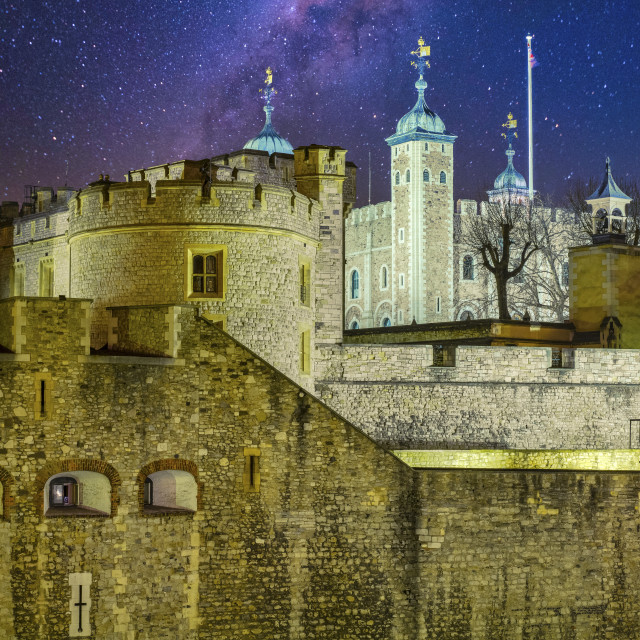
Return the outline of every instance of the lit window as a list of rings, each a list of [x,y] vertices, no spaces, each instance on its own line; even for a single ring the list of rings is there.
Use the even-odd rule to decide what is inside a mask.
[[[463,280],[474,280],[474,267],[473,260],[472,256],[466,255],[463,259]]]
[[[428,183],[429,181],[430,176],[429,175],[429,171],[425,169],[423,172],[423,182]]]
[[[443,170],[440,174],[440,183],[442,184],[446,184],[446,174]]]
[[[359,298],[359,274],[357,270],[353,270],[351,277],[351,299],[355,299]]]
[[[187,268],[186,281],[186,299],[203,298],[224,298],[224,275],[226,252],[226,248],[219,245],[205,247],[187,247],[185,256]]]

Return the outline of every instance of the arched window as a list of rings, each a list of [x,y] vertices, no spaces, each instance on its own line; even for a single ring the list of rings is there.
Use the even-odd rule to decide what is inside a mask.
[[[380,288],[383,289],[387,289],[388,285],[388,271],[386,266],[383,266],[381,270],[380,281]]]
[[[396,172],[395,177],[395,184],[398,185],[400,184],[400,172]]]
[[[359,324],[357,320],[353,320],[350,326],[351,331],[352,330],[356,330],[359,329]]]
[[[155,472],[145,478],[144,487],[144,513],[153,514],[180,512],[193,512],[197,510],[197,484],[193,475],[187,471],[168,469]]]
[[[112,488],[108,477],[100,473],[91,471],[74,471],[61,473],[50,477],[45,485],[44,497],[45,501],[45,513],[46,517],[67,516],[108,516],[111,512],[111,498]]]
[[[429,142],[425,142],[424,145],[424,150],[427,151],[429,150],[428,143]]]
[[[469,321],[474,319],[473,313],[467,310],[466,310],[461,313],[460,318],[461,321]]]
[[[389,317],[384,317],[380,326],[387,327],[391,326],[391,321]]]
[[[429,171],[425,169],[423,172],[423,182],[428,183],[430,178],[429,173]]]
[[[351,299],[355,299],[359,298],[359,274],[357,270],[353,270],[351,278]]]
[[[406,171],[406,175],[405,177],[406,183],[409,183],[410,181],[410,171],[408,168]]]
[[[440,183],[442,184],[446,184],[446,173],[443,171],[441,171],[440,176]]]
[[[474,280],[474,268],[473,259],[471,255],[466,255],[463,259],[463,280]]]

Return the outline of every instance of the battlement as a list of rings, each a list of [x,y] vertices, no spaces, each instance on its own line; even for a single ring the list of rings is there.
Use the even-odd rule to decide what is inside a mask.
[[[357,226],[369,224],[377,220],[388,219],[390,220],[392,215],[392,206],[390,201],[384,201],[379,203],[368,205],[358,208],[352,210],[349,215],[347,224],[351,226]]]
[[[212,182],[207,195],[203,195],[203,186],[200,180],[156,180],[154,195],[149,181],[134,180],[129,182],[95,184],[79,192],[70,204],[70,237],[86,232],[126,226],[186,224],[201,225],[246,225],[284,229],[299,233],[313,239],[317,237],[319,205],[306,196],[281,186],[265,184],[254,185],[243,172],[227,167],[219,167],[218,178],[227,178],[233,173],[236,179],[230,181],[223,179]]]

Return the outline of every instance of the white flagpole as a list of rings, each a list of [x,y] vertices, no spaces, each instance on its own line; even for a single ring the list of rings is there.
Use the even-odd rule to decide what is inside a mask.
[[[369,206],[371,203],[371,152],[369,151],[369,180],[368,201]]]
[[[529,163],[529,191],[530,205],[533,201],[533,146],[532,133],[533,129],[532,124],[532,68],[531,45],[531,40],[533,36],[527,34],[527,57],[528,79],[528,129],[529,155],[528,159]]]

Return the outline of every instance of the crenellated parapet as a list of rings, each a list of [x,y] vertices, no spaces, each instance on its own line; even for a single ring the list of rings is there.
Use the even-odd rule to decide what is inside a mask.
[[[73,238],[79,234],[136,226],[205,225],[238,225],[287,230],[315,240],[318,234],[319,204],[306,196],[281,186],[266,184],[254,185],[252,181],[245,180],[243,174],[231,169],[239,179],[232,181],[213,181],[204,194],[202,182],[194,180],[160,180],[156,182],[154,197],[148,181],[136,181],[95,185],[83,190],[72,200],[69,210],[69,237]]]

